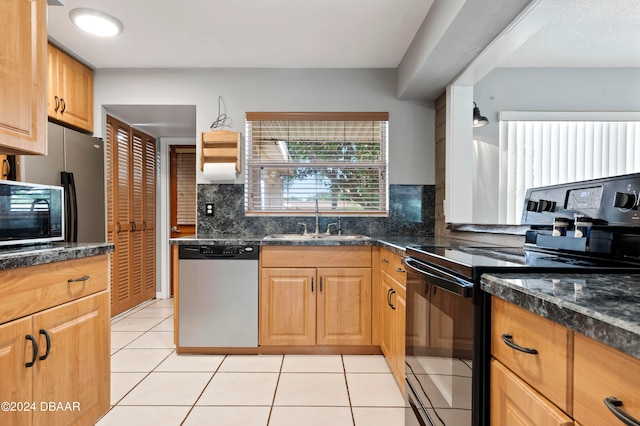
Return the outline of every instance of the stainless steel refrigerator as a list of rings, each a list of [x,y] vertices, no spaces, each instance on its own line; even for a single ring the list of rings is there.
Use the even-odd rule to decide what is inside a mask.
[[[48,156],[22,156],[19,164],[21,180],[25,182],[65,186],[65,205],[66,231],[65,242],[106,242],[105,224],[105,203],[104,144],[102,140],[64,127],[54,123],[48,122]]]

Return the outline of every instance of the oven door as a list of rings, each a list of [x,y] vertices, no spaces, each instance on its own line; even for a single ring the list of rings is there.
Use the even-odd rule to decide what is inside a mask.
[[[483,424],[477,417],[479,401],[475,402],[474,381],[480,379],[474,368],[478,355],[474,355],[474,341],[482,335],[477,322],[478,306],[474,301],[474,284],[423,262],[407,257],[404,261],[407,271],[406,343],[407,413],[406,424],[446,425],[465,426]]]

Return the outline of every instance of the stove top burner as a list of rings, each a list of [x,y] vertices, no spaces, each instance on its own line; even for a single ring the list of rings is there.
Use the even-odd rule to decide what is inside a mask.
[[[482,273],[489,272],[550,272],[556,271],[582,273],[587,272],[612,273],[631,273],[640,271],[640,263],[622,261],[609,258],[583,255],[582,256],[556,251],[557,252],[540,251],[521,247],[487,246],[489,245],[477,246],[473,245],[467,246],[461,245],[442,246],[428,245],[416,247],[408,247],[406,251],[407,255],[417,260],[447,269],[466,278],[478,278]]]

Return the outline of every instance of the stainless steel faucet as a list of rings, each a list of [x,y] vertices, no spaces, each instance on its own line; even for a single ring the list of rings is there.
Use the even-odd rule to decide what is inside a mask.
[[[315,230],[314,235],[318,236],[319,234],[319,210],[318,199],[316,196],[315,203]]]

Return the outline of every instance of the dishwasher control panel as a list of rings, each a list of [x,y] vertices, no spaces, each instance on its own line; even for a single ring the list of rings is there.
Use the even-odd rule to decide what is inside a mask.
[[[247,245],[183,245],[179,247],[179,259],[220,259],[224,258],[237,259],[258,259],[259,249],[257,246]]]

